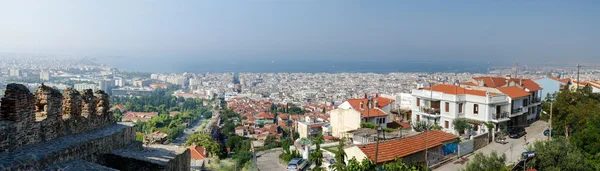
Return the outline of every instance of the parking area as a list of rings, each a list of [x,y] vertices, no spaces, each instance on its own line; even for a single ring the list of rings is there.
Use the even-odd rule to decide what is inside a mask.
[[[503,144],[493,142],[486,146],[474,152],[481,152],[485,154],[490,154],[493,150],[500,154],[505,154],[507,158],[507,164],[516,163],[519,159],[521,153],[526,151],[526,143],[524,137],[516,139],[508,138],[505,140],[509,143]],[[547,123],[542,121],[537,121],[530,125],[529,127],[525,128],[526,132],[527,142],[531,143],[539,140],[543,140],[547,138],[543,135],[543,131],[547,128]],[[435,169],[441,171],[453,171],[465,168],[467,162],[472,159],[473,155],[467,155],[470,156],[463,159],[458,159],[454,161],[447,163],[440,167]]]

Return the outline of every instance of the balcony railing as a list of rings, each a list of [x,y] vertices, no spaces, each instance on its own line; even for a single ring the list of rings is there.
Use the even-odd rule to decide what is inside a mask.
[[[534,97],[532,98],[531,99],[531,104],[537,103],[541,102],[541,98],[539,97]]]
[[[424,107],[420,109],[420,112],[428,114],[436,115],[440,115],[440,109],[434,108],[426,108]]]
[[[516,108],[518,109],[513,109],[512,112],[512,114],[514,114],[518,113],[522,111],[522,108]]]
[[[507,112],[500,112],[502,113],[497,114],[499,113],[494,113],[492,117],[493,117],[494,120],[498,120],[507,119],[509,117],[509,113]]]

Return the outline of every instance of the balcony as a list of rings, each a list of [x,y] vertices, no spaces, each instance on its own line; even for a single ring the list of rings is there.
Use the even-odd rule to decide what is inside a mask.
[[[503,112],[499,113],[493,113],[492,116],[492,121],[495,122],[503,122],[508,121],[510,120],[509,116],[509,112]]]
[[[520,108],[514,109],[512,111],[510,117],[522,115],[524,113],[528,112],[528,108],[518,107]]]
[[[532,100],[531,101],[529,105],[529,106],[533,106],[540,105],[541,103],[541,98],[539,97],[534,97],[530,99]]]
[[[424,115],[424,116],[433,117],[440,117],[440,109],[438,108],[433,108],[421,107],[418,112]]]

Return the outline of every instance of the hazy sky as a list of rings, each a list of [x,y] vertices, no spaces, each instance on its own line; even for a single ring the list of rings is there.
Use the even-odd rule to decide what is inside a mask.
[[[370,60],[385,59],[444,59],[504,61],[514,59],[534,59],[546,61],[586,61],[600,62],[600,1],[563,0],[559,1],[531,0],[526,2],[521,0],[464,0],[422,1],[380,0],[376,1],[298,0],[218,0],[162,1],[110,0],[93,1],[81,0],[15,1],[3,0],[0,4],[0,52],[11,52],[106,56],[117,56],[176,59],[181,58],[241,58],[258,57],[270,59],[366,59]]]

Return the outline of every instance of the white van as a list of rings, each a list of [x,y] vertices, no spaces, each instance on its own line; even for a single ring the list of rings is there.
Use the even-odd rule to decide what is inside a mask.
[[[301,158],[294,158],[289,162],[287,167],[287,171],[299,171],[304,169],[305,166],[306,168],[307,162],[307,161]]]

